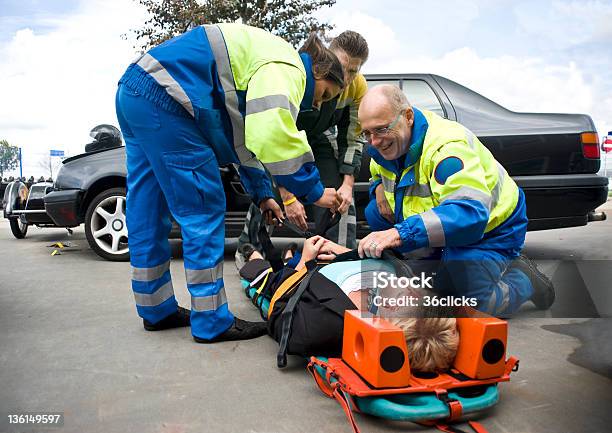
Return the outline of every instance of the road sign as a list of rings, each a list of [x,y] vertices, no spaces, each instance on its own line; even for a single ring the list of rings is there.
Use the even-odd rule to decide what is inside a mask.
[[[603,136],[602,146],[602,150],[607,153],[612,152],[612,131],[610,131],[607,136]]]
[[[56,156],[63,157],[64,155],[64,151],[62,150],[50,150],[50,156]]]

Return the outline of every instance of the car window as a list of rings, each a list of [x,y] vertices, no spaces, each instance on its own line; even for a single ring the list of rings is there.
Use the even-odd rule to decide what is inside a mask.
[[[372,88],[377,86],[379,85],[388,84],[400,87],[400,85],[399,80],[368,80],[367,82],[368,88]]]
[[[419,80],[403,80],[402,87],[403,92],[407,97],[410,103],[418,108],[431,111],[443,117],[447,117],[438,99],[432,89],[425,81]]]

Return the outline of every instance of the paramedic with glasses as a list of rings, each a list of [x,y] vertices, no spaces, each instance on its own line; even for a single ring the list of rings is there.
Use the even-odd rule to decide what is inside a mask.
[[[541,309],[548,309],[554,301],[554,289],[551,282],[521,253],[527,228],[526,204],[523,192],[488,150],[473,133],[459,123],[447,120],[431,112],[411,107],[404,93],[397,86],[381,85],[369,90],[360,105],[359,116],[363,136],[370,144],[368,151],[371,157],[370,201],[364,214],[373,232],[360,241],[358,248],[361,257],[380,257],[384,249],[391,248],[403,253],[429,249],[434,253],[429,257],[441,261],[436,272],[436,289],[442,295],[474,297],[478,302],[478,308],[491,314],[512,314],[528,299]]]

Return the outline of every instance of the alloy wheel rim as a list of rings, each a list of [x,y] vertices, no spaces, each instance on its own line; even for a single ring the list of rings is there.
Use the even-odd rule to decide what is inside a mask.
[[[125,197],[121,196],[111,196],[101,201],[94,210],[90,224],[91,232],[96,243],[102,250],[110,254],[116,255],[120,255],[128,252],[128,236],[125,211]]]

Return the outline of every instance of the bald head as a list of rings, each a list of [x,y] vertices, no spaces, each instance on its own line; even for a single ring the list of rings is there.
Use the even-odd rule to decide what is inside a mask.
[[[404,111],[411,107],[409,102],[406,96],[400,88],[396,86],[388,84],[379,85],[368,90],[368,91],[362,100],[360,106],[360,111],[362,107],[375,110],[386,109],[394,113]]]

